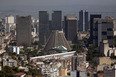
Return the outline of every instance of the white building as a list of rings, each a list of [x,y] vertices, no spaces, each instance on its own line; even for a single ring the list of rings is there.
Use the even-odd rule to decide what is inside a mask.
[[[20,47],[16,46],[12,46],[14,47],[9,47],[9,52],[16,53],[16,54],[20,54]]]
[[[114,68],[110,68],[106,67],[104,69],[104,77],[116,77],[116,64]]]
[[[100,53],[102,53],[106,56],[111,56],[113,53],[115,57],[116,55],[116,48],[112,48],[110,47],[109,46],[108,40],[103,40],[100,44]]]
[[[12,67],[14,66],[17,67],[17,61],[12,59],[5,59],[4,57],[3,62],[3,66],[7,66]]]
[[[114,28],[114,36],[116,36],[116,20],[113,20]]]
[[[5,23],[6,33],[9,32],[10,32],[11,28],[15,28],[15,19],[13,15],[8,15],[10,16],[6,16],[5,19]]]
[[[6,16],[5,19],[5,23],[11,24],[15,23],[15,19],[13,15],[8,15],[10,16]]]

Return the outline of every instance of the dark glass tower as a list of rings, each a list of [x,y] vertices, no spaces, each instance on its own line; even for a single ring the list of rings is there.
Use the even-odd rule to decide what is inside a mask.
[[[67,40],[73,42],[71,43],[76,43],[77,39],[77,17],[74,15],[67,15],[67,17],[66,15],[64,19],[66,20],[64,20],[65,26],[65,36]]]
[[[54,11],[52,14],[52,30],[62,30],[62,11]]]
[[[93,40],[93,30],[94,32],[93,27],[94,21],[93,23],[95,17],[96,18],[101,18],[101,14],[93,14],[91,15],[90,16],[90,39],[92,44]]]
[[[88,30],[88,11],[86,10],[81,10],[79,13],[79,32],[87,32]]]
[[[47,11],[39,11],[39,42],[41,45],[45,45],[48,39],[49,35],[49,15]]]

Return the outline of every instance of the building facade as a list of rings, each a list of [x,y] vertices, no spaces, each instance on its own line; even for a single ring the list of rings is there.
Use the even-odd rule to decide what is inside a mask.
[[[92,44],[93,40],[93,30],[94,32],[93,26],[93,22],[94,18],[101,18],[101,15],[99,14],[93,14],[91,15],[90,16],[90,39]]]
[[[47,11],[39,11],[39,42],[41,45],[45,45],[48,39],[49,35],[49,15]]]
[[[78,28],[79,32],[87,32],[88,30],[88,11],[86,10],[81,10],[79,13],[79,30]]]
[[[65,36],[67,40],[73,42],[71,43],[75,43],[77,40],[77,17],[74,15],[66,15],[64,19],[65,27]]]
[[[109,18],[105,18],[101,19],[98,18],[94,19],[93,30],[94,30],[93,33],[93,42],[94,46],[100,46],[100,42],[102,42],[104,40],[108,40],[109,46],[112,47],[113,45],[113,38],[114,34],[113,29],[114,25],[113,24],[113,19]]]
[[[6,33],[9,33],[12,27],[15,26],[15,19],[13,15],[9,15],[5,17],[5,27],[6,31],[5,29]]]
[[[53,11],[52,16],[52,30],[60,30],[61,32],[62,28],[62,11]]]
[[[16,30],[17,34],[16,35],[17,45],[25,45],[30,46],[31,44],[32,39],[31,30],[32,30],[31,25],[32,19],[31,21],[31,16],[16,16],[16,22],[17,26],[16,24]]]

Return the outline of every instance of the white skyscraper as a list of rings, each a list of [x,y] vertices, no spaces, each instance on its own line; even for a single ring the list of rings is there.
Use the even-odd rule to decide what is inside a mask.
[[[10,15],[5,17],[5,21],[6,27],[5,26],[6,30],[6,33],[10,32],[11,28],[15,28],[15,20],[14,16]]]

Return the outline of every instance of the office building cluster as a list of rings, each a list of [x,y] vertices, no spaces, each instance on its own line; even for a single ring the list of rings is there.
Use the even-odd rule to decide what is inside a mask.
[[[40,72],[40,77],[44,76],[45,77],[116,77],[115,71],[116,67],[115,65],[116,63],[116,19],[111,16],[104,17],[103,18],[101,14],[89,14],[89,10],[81,10],[80,9],[79,14],[69,14],[63,15],[62,11],[60,10],[54,10],[51,14],[47,11],[39,11],[38,14],[38,18],[36,19],[32,16],[31,15],[25,16],[16,15],[16,17],[12,15],[9,15],[4,18],[0,18],[0,72],[6,66],[8,66],[12,68],[17,67],[18,70],[24,72],[22,73],[18,72],[12,75],[19,75],[19,74],[24,76],[30,77],[30,76],[25,75],[27,74],[31,75],[31,77],[37,77]],[[34,71],[36,73],[30,73]]]

